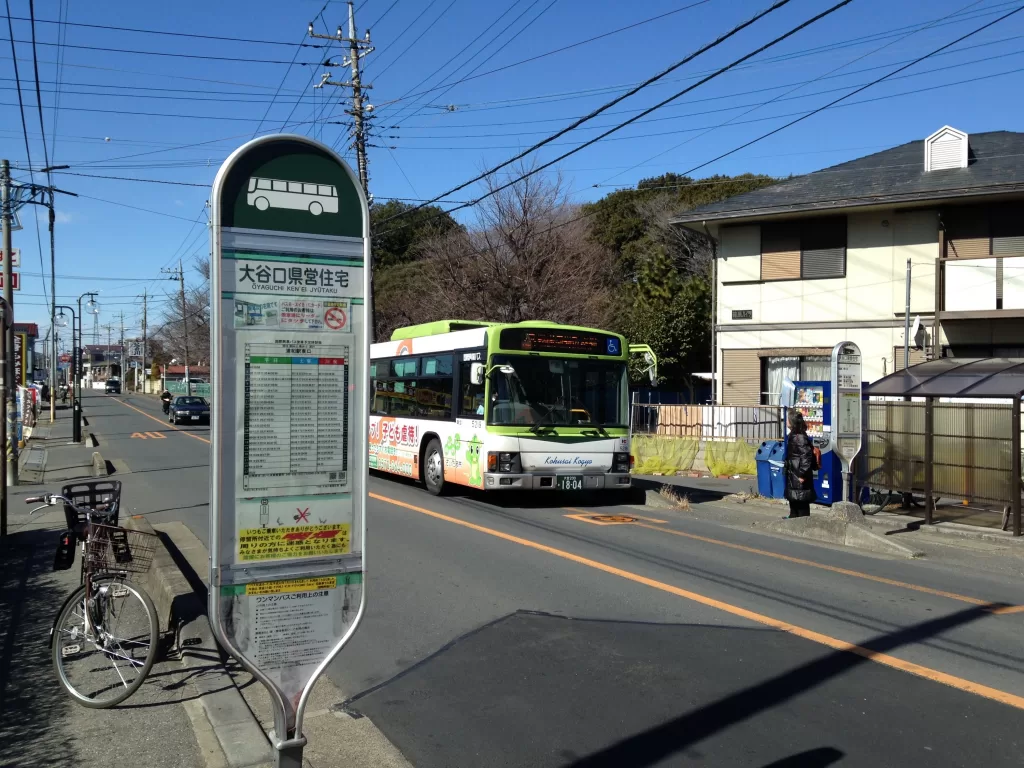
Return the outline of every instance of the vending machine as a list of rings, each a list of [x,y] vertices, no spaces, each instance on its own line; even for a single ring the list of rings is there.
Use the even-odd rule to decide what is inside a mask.
[[[831,405],[832,389],[830,381],[794,381],[795,391],[792,408],[800,412],[806,423],[808,436],[821,452],[821,468],[814,473],[814,487],[819,504],[830,505],[843,499],[843,479],[841,462],[838,455],[834,450],[831,417]]]

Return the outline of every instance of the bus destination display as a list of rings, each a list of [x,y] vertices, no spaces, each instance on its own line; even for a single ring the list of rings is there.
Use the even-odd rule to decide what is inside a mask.
[[[500,336],[500,347],[505,350],[539,352],[559,352],[575,354],[611,356],[618,357],[622,355],[622,345],[619,337],[600,333],[559,329],[531,329],[511,328],[502,330]]]

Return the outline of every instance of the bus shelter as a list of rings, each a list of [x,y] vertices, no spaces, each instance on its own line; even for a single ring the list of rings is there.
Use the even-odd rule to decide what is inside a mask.
[[[864,434],[865,450],[864,480],[868,484],[903,493],[924,493],[926,525],[934,522],[935,498],[941,496],[987,502],[1003,506],[1003,529],[1012,521],[1013,536],[1021,536],[1021,400],[1024,395],[1024,359],[1002,358],[941,358],[900,370],[865,387],[864,394],[875,399],[865,402]]]

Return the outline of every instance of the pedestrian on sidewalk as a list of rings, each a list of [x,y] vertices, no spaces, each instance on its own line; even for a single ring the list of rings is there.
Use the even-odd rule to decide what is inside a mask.
[[[788,419],[789,433],[786,446],[786,489],[785,494],[790,506],[790,519],[810,515],[810,505],[816,498],[813,482],[813,473],[816,466],[816,456],[813,444],[807,433],[806,423],[801,413],[794,409],[790,409]]]

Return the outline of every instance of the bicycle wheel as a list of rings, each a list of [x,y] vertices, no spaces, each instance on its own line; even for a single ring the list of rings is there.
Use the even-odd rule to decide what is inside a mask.
[[[91,708],[107,708],[119,704],[130,696],[141,686],[153,665],[158,648],[158,624],[156,610],[148,594],[118,577],[97,577],[92,580],[90,621],[86,621],[87,598],[85,586],[79,587],[64,603],[51,634],[52,659],[59,682],[78,703]]]

